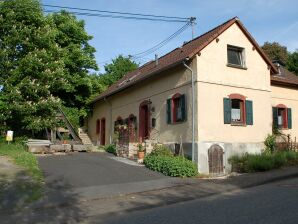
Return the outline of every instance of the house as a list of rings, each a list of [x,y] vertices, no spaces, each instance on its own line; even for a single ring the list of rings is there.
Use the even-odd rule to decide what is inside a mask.
[[[130,158],[135,152],[135,144],[139,142],[145,142],[148,147],[153,143],[163,143],[176,150],[182,147],[185,154],[189,155],[197,165],[199,173],[228,173],[231,169],[227,161],[231,155],[247,152],[252,153],[259,153],[264,147],[263,142],[267,135],[271,133],[273,125],[294,139],[298,136],[298,78],[283,68],[272,63],[237,17],[235,17],[204,34],[186,43],[163,56],[147,63],[136,70],[129,73],[93,100],[93,112],[88,121],[88,134],[94,143],[103,145],[108,144],[117,139],[119,145],[124,145],[123,149]]]

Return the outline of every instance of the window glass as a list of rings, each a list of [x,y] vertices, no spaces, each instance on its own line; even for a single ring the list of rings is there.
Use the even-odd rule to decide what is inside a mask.
[[[175,112],[174,110],[176,117],[176,121],[181,121],[182,119],[182,105],[181,98],[179,97],[177,98],[175,98],[174,100],[174,104]]]
[[[243,48],[239,48],[230,46],[229,45],[227,50],[228,54],[228,64],[238,65],[240,66],[244,66],[243,57]]]
[[[243,118],[243,101],[241,100],[236,99],[232,99],[231,106],[231,121],[236,123],[241,122],[243,121],[242,116]]]
[[[286,109],[284,108],[278,108],[278,128],[284,128],[286,121],[285,123],[286,115],[285,117]]]

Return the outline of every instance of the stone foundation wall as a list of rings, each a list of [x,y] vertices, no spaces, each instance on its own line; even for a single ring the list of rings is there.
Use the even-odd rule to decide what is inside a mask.
[[[139,144],[141,144],[137,142],[135,143],[130,143],[127,145],[123,145],[117,144],[116,147],[117,152],[117,156],[133,159],[137,157],[138,147]],[[146,140],[142,145],[145,150],[146,155],[147,154],[150,154],[154,148],[154,147],[157,143],[156,141],[148,140]]]

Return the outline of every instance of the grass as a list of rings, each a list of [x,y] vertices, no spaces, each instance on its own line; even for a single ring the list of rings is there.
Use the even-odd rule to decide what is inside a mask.
[[[14,163],[24,168],[25,172],[32,178],[26,179],[16,177],[13,181],[5,178],[0,179],[0,189],[1,187],[0,201],[4,201],[6,197],[11,197],[7,195],[14,195],[12,200],[10,200],[11,208],[6,209],[18,209],[22,208],[24,204],[28,204],[37,200],[43,196],[43,182],[44,178],[42,173],[39,168],[37,158],[31,153],[26,150],[24,145],[19,143],[14,143],[10,144],[4,143],[0,143],[0,156],[5,156],[11,158]],[[0,207],[2,207],[0,202]]]
[[[281,152],[268,153],[256,154],[249,154],[247,153],[243,155],[236,155],[229,158],[229,162],[230,162],[232,166],[232,170],[238,172],[242,173],[253,172],[259,172],[266,171],[283,167],[284,166],[289,166],[298,165],[298,152],[290,151],[283,151]]]
[[[0,143],[0,156],[7,156],[11,158],[15,163],[16,164],[21,166],[25,168],[25,169],[28,173],[34,180],[39,182],[43,181],[43,176],[41,171],[39,168],[37,158],[31,153],[26,151],[25,146],[21,144],[14,144]]]

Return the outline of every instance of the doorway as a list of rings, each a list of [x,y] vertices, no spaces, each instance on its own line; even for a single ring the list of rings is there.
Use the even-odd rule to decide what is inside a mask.
[[[139,109],[139,138],[140,142],[144,142],[144,140],[149,139],[150,135],[150,117],[149,102],[147,101],[145,101],[141,103]]]
[[[211,146],[208,151],[209,172],[212,175],[220,175],[224,173],[224,169],[223,156],[224,153],[222,147],[216,144],[215,144]]]
[[[105,125],[106,121],[105,118],[102,118],[101,121],[100,129],[101,129],[100,134],[101,138],[100,136],[100,143],[101,145],[105,145]]]

